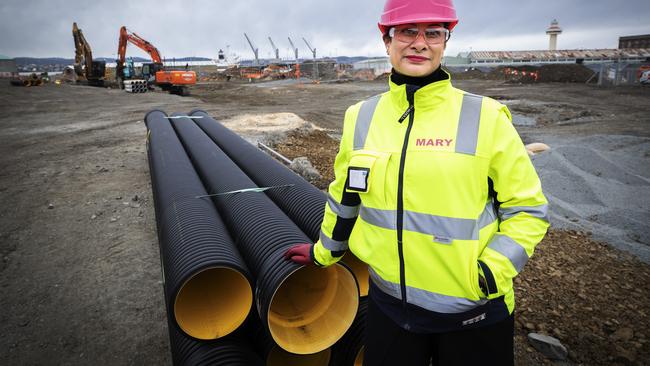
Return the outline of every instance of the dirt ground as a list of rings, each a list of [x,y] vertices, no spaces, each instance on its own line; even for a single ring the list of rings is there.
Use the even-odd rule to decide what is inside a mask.
[[[330,137],[339,133],[346,106],[387,89],[385,83],[367,82],[316,85],[208,83],[195,86],[192,97],[180,97],[157,92],[133,95],[117,90],[68,85],[19,88],[0,82],[0,199],[5,208],[0,214],[0,323],[0,365],[171,364],[163,298],[160,263],[145,145],[144,113],[157,107],[169,113],[201,108],[221,120],[248,114],[291,113],[324,129],[305,135],[293,134],[276,145],[287,157],[308,156],[324,177],[317,185],[323,189],[331,178],[331,163],[338,143]],[[516,358],[519,365],[553,364],[530,346],[524,336],[531,330],[555,336],[569,348],[570,357],[566,364],[601,365],[647,364],[650,357],[650,323],[649,319],[650,267],[619,251],[591,240],[586,232],[552,230],[517,280],[518,298],[516,338]],[[512,111],[522,117],[536,115],[536,126],[517,126],[525,140],[534,140],[542,133],[576,136],[611,133],[650,137],[647,114],[648,90],[625,88],[613,90],[578,84],[515,85],[483,80],[459,80],[456,87],[510,102]],[[321,145],[317,150],[306,148],[306,142]]]

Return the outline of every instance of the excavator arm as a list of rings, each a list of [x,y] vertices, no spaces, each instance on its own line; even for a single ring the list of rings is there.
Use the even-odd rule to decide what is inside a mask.
[[[167,71],[163,70],[163,65],[160,53],[155,46],[135,33],[129,31],[124,25],[120,29],[120,34],[118,46],[118,58],[116,61],[116,74],[118,81],[124,77],[123,71],[126,58],[126,49],[129,42],[148,53],[152,60],[154,65],[154,70],[150,70],[155,76],[155,84],[166,90],[183,95],[187,94],[187,85],[192,85],[196,83],[196,73],[193,71]]]
[[[90,45],[86,40],[81,29],[78,28],[76,22],[74,22],[72,32],[75,45],[75,61],[74,68],[77,75],[85,77],[89,81],[99,82],[103,79],[105,71],[105,61],[93,61],[92,52]]]
[[[120,36],[118,48],[118,62],[124,63],[125,59],[127,43],[130,42],[136,46],[143,50],[149,54],[153,62],[158,64],[162,64],[162,59],[158,50],[154,45],[149,42],[145,40],[134,32],[129,32],[125,26],[122,26],[120,30]]]
[[[75,47],[75,69],[80,76],[81,74],[81,63],[83,59],[84,53],[85,44],[85,40],[83,36],[76,23],[74,21],[72,30]]]

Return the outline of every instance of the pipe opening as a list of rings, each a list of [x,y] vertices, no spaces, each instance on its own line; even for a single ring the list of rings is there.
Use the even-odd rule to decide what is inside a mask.
[[[176,321],[181,329],[190,336],[199,339],[207,340],[220,338],[230,333],[239,327],[245,320],[252,305],[252,289],[249,282],[243,274],[231,268],[221,267],[212,267],[204,270],[196,274],[186,281],[178,292],[174,305],[174,314]]]
[[[354,362],[354,366],[362,366],[363,364],[364,355],[365,347],[361,347],[360,351],[358,352]]]
[[[364,297],[368,295],[369,287],[369,275],[368,268],[367,264],[362,261],[355,256],[349,249],[341,260],[341,261],[350,268],[356,278],[358,283],[360,296]]]
[[[320,268],[313,266],[303,267],[295,271],[286,278],[273,295],[269,309],[268,318],[269,329],[273,338],[278,345],[287,351],[298,354],[311,354],[324,350],[332,345],[343,336],[352,323],[357,312],[359,300],[357,285],[352,273],[343,266],[337,264],[326,268]]]
[[[267,358],[266,366],[328,366],[331,355],[331,351],[329,348],[314,354],[303,355],[299,355],[288,352],[277,346],[272,349]]]

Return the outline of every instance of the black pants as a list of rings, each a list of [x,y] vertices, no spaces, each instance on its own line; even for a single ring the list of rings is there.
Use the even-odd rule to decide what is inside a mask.
[[[513,341],[514,333],[514,317],[512,316],[498,323],[480,328],[437,334],[423,334],[413,333],[403,329],[384,314],[369,297],[368,303],[364,358],[363,366],[395,365],[406,366],[487,365],[498,365],[503,366],[514,365]]]

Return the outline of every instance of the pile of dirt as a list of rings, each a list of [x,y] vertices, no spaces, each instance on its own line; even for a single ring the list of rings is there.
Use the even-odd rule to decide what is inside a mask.
[[[374,78],[375,81],[383,81],[388,82],[388,81],[390,77],[390,73],[383,73]]]
[[[572,82],[585,83],[592,77],[594,73],[591,69],[579,64],[547,64],[549,65],[544,65],[539,68],[539,82]]]
[[[477,68],[471,67],[462,71],[458,71],[454,72],[453,70],[447,70],[451,73],[452,81],[457,80],[480,79],[488,79],[491,74],[489,73],[485,73]],[[500,76],[502,80],[502,78],[504,77]]]
[[[590,80],[597,80],[591,77],[595,74],[591,69],[579,64],[548,64],[540,66],[525,65],[517,66],[501,66],[494,69],[488,73],[477,78],[496,80],[505,80],[511,83],[525,83],[548,82],[569,82],[584,83]]]
[[[377,78],[373,70],[368,68],[364,68],[366,69],[358,69],[351,73],[352,78],[355,80],[360,80],[369,81],[373,80]]]
[[[310,182],[320,189],[326,190],[330,182],[334,180],[334,172],[333,170],[334,160],[339,147],[339,142],[332,138],[323,130],[297,130],[291,132],[285,140],[273,146],[279,153],[292,160],[298,157],[307,157],[314,167],[320,174],[322,178],[318,181]]]
[[[531,83],[539,81],[538,74],[539,76],[539,67],[530,65],[515,66],[517,67],[507,66],[500,66],[488,72],[485,78],[491,80],[504,80],[510,83]]]
[[[517,296],[516,317],[516,343],[521,346],[526,345],[525,351],[533,356],[537,353],[526,342],[525,337],[530,332],[543,333],[557,338],[568,348],[570,361],[586,365],[606,364],[611,365],[643,365],[650,357],[650,323],[648,301],[650,297],[650,267],[629,254],[619,251],[599,242],[594,241],[584,232],[551,230],[536,249],[535,253],[515,282]],[[522,357],[522,350],[518,348],[518,356]]]

